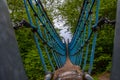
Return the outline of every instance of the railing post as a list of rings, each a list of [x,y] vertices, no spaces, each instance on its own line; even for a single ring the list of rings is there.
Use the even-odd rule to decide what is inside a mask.
[[[120,80],[120,0],[118,0],[117,6],[117,10],[116,23],[115,32],[114,45],[114,50],[113,54],[112,67],[111,76],[110,80]]]
[[[17,42],[15,38],[15,34],[12,28],[11,21],[9,15],[7,4],[6,0],[0,0],[0,80],[27,80],[27,79],[23,66],[19,52]]]

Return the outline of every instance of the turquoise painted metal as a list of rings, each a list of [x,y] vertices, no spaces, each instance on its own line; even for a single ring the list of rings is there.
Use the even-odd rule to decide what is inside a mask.
[[[54,27],[50,21],[49,17],[48,17],[46,12],[40,0],[34,0],[34,2],[33,4],[33,0],[23,0],[25,5],[27,16],[28,14],[28,19],[32,29],[33,29],[34,38],[36,43],[37,48],[40,55],[40,59],[43,65],[44,71],[46,72],[48,71],[47,66],[47,65],[45,62],[45,57],[43,52],[42,54],[42,50],[39,44],[43,44],[44,46],[45,51],[48,58],[48,59],[53,71],[55,70],[55,67],[60,68],[65,64],[66,58],[66,48],[65,43],[63,43],[61,39],[54,28]],[[98,17],[100,0],[95,0],[87,1],[89,0],[84,0],[80,15],[73,37],[71,41],[68,45],[69,55],[71,62],[75,65],[81,66],[81,67],[83,71],[88,71],[89,74],[91,74],[94,58],[95,48],[97,36],[97,31]],[[86,69],[86,65],[89,65],[89,69],[87,70]],[[93,16],[93,14],[95,16],[95,20]],[[90,58],[90,59],[87,58],[91,57]],[[38,37],[40,38],[37,38]]]

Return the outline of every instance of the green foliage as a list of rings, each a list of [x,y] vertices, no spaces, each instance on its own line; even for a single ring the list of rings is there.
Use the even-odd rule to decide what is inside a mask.
[[[81,7],[83,1],[81,0],[65,0],[65,2],[63,3],[64,4],[59,7],[58,8],[60,12],[60,16],[61,15],[64,17],[62,18],[66,20],[66,25],[68,25],[71,29],[72,33],[75,29],[75,25],[76,26],[78,20]]]
[[[95,58],[94,67],[96,67],[92,70],[95,72],[95,71],[100,72],[106,71],[104,70],[110,71],[111,65],[108,63],[111,63],[113,50],[113,42],[114,34],[114,30],[113,26],[111,26],[105,25],[103,29],[100,31],[99,30],[99,35],[98,36],[96,49]]]
[[[41,62],[40,63],[40,59],[36,49],[36,47],[34,48],[27,53],[26,54],[28,55],[24,55],[24,60],[23,58],[24,65],[27,75],[29,79],[30,80],[43,80],[44,79],[43,75],[44,77],[44,73]]]
[[[7,0],[10,12],[11,12],[11,18],[13,22],[20,21],[24,18],[25,19],[27,19],[26,13],[23,3],[23,1],[17,0]]]
[[[108,18],[111,19],[115,19],[116,15],[116,10],[117,4],[117,0],[100,0],[101,3],[100,8],[100,14],[99,12],[100,16],[104,17],[103,16]]]
[[[95,76],[94,78],[93,76],[94,80],[99,80],[98,77],[99,76]]]
[[[44,73],[42,64],[41,63],[39,55],[37,50],[35,44],[33,37],[32,31],[28,29],[22,29],[17,31],[16,30],[16,34],[19,47],[20,51],[24,66],[25,70],[29,80],[43,80],[44,77],[43,77],[45,73]]]

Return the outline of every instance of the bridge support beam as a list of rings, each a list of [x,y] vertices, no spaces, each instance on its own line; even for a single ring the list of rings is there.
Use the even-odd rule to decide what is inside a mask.
[[[116,23],[115,32],[114,45],[114,51],[113,56],[112,65],[111,78],[110,80],[120,80],[120,0],[118,0],[117,6],[117,10]]]
[[[19,52],[16,39],[15,40],[15,35],[13,30],[12,27],[10,19],[7,5],[6,0],[0,0],[0,80],[27,80],[27,77],[26,77],[22,62],[21,63],[21,58]]]

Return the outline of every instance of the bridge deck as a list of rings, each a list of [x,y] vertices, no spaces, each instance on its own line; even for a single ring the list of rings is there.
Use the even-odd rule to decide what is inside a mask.
[[[55,71],[54,76],[54,80],[59,79],[66,80],[70,79],[69,80],[75,79],[78,80],[82,80],[83,73],[81,72],[83,71],[81,71],[79,66],[73,65],[69,59],[68,57],[65,64],[65,65],[61,68]]]

